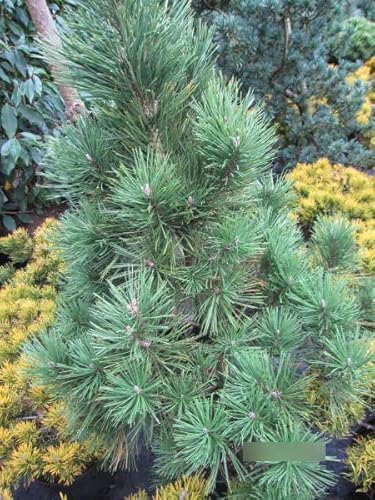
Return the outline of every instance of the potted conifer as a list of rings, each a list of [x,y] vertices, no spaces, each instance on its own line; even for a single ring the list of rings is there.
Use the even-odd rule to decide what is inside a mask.
[[[241,448],[248,441],[318,442],[324,440],[314,429],[320,418],[329,422],[332,433],[348,427],[365,406],[365,394],[371,383],[371,361],[366,330],[361,324],[363,312],[351,270],[355,268],[353,236],[344,222],[318,220],[310,247],[306,247],[300,231],[288,213],[291,200],[289,183],[273,180],[268,173],[276,136],[251,94],[240,95],[238,83],[215,72],[210,30],[195,22],[187,1],[163,2],[156,0],[83,0],[68,19],[69,31],[63,36],[60,50],[49,49],[49,57],[64,70],[61,79],[91,97],[90,111],[75,124],[65,125],[62,136],[51,139],[46,173],[54,195],[69,198],[72,208],[63,218],[57,242],[66,265],[65,283],[54,329],[30,345],[27,352],[34,358],[34,372],[64,400],[74,437],[82,439],[94,433],[100,436],[107,451],[106,465],[114,469],[133,465],[144,448],[155,453],[155,472],[166,482],[186,474],[205,473],[209,492],[221,476],[230,490],[241,488],[247,498],[319,498],[334,478],[320,462],[244,463]]]

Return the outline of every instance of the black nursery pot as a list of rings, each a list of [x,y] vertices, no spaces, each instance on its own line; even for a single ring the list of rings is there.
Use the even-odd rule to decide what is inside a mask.
[[[59,492],[66,494],[69,500],[89,500],[104,499],[110,489],[113,482],[113,477],[111,474],[104,472],[92,467],[80,476],[77,479],[72,485],[67,487],[57,484],[52,484],[39,480],[33,481],[29,487],[20,487],[14,492],[13,496],[14,500],[60,500]]]

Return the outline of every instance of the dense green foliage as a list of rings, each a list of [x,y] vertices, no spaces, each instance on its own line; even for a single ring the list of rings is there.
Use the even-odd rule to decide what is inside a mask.
[[[51,138],[46,173],[55,195],[71,199],[72,209],[65,214],[56,240],[66,266],[65,281],[54,328],[26,349],[33,360],[33,372],[66,403],[70,427],[81,440],[96,432],[107,450],[107,464],[113,468],[133,463],[145,446],[156,453],[155,470],[165,480],[173,480],[184,474],[204,473],[212,490],[219,473],[229,484],[238,479],[249,495],[270,499],[319,498],[333,479],[323,464],[315,462],[242,463],[241,446],[249,440],[325,442],[312,426],[340,434],[363,415],[373,370],[365,322],[367,311],[356,292],[362,282],[346,270],[355,260],[355,245],[348,224],[318,219],[309,248],[289,214],[292,196],[288,182],[273,180],[268,171],[274,154],[275,134],[252,95],[241,95],[238,84],[216,73],[211,34],[202,24],[195,25],[187,1],[163,2],[156,0],[80,0],[78,11],[68,15],[68,29],[58,53],[52,49],[49,57],[68,69],[61,79],[91,96],[91,111],[74,124],[65,125],[61,136]]]
[[[374,127],[373,120],[366,125],[358,123],[356,116],[363,102],[366,85],[358,81],[352,87],[346,80],[350,66],[342,61],[335,65],[330,64],[332,52],[344,55],[349,48],[358,50],[357,44],[358,40],[342,34],[342,28],[348,15],[353,11],[349,8],[352,2],[329,0],[237,0],[228,1],[214,0],[209,2],[196,0],[195,4],[201,16],[215,31],[215,40],[218,47],[219,65],[228,77],[235,76],[241,81],[243,90],[253,89],[257,97],[264,99],[266,112],[278,125],[280,151],[275,168],[293,167],[297,162],[310,163],[323,156],[339,163],[372,167],[375,163],[374,152],[369,151],[361,142],[364,132]]]
[[[15,229],[16,219],[22,222],[28,222],[29,218],[27,212],[29,205],[39,205],[43,199],[41,190],[36,185],[40,178],[40,163],[43,155],[42,142],[45,135],[51,133],[56,124],[63,116],[63,105],[56,88],[52,82],[46,65],[40,58],[40,52],[36,44],[35,29],[27,11],[24,0],[0,0],[0,148],[1,152],[0,165],[0,225],[9,230]],[[51,9],[56,15],[57,22],[61,24],[60,12],[62,3],[72,4],[74,0],[66,0],[51,4]]]
[[[375,23],[363,17],[353,17],[343,24],[341,35],[338,36],[337,51],[337,55],[353,61],[360,60],[365,61],[371,58],[375,53]],[[344,41],[344,39],[349,37],[349,40]]]

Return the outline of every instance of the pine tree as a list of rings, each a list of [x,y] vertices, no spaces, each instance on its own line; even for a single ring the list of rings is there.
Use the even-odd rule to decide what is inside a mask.
[[[323,464],[295,462],[257,463],[255,469],[241,460],[241,445],[251,440],[320,442],[323,438],[311,427],[323,401],[326,406],[331,430],[353,421],[350,404],[355,400],[363,411],[372,366],[365,328],[361,327],[362,307],[356,294],[357,282],[346,270],[354,248],[350,231],[316,226],[312,249],[306,247],[297,225],[288,214],[292,198],[289,182],[270,178],[269,166],[274,154],[275,134],[252,95],[239,93],[239,84],[216,73],[211,34],[204,25],[195,23],[188,1],[162,2],[155,0],[81,0],[78,11],[69,15],[69,33],[62,38],[62,48],[49,54],[66,72],[62,81],[91,96],[90,111],[51,140],[46,171],[53,194],[70,199],[72,208],[63,218],[57,242],[66,265],[65,284],[54,330],[28,346],[28,354],[34,358],[34,372],[64,400],[74,436],[83,439],[95,432],[107,450],[106,464],[113,469],[131,465],[145,447],[155,453],[155,472],[165,481],[204,472],[211,490],[218,476],[242,482],[250,493],[269,498],[316,498],[333,480]],[[338,255],[331,255],[337,233],[345,245]],[[312,391],[317,404],[310,404]],[[322,246],[317,239],[323,233]]]
[[[210,2],[195,0],[197,11],[215,31],[215,41],[218,47],[219,65],[227,76],[234,76],[240,80],[244,90],[252,89],[258,98],[264,99],[267,113],[278,125],[280,136],[279,142],[280,150],[275,166],[276,170],[293,167],[299,162],[311,163],[322,157],[347,165],[374,166],[375,156],[362,142],[362,137],[366,130],[374,127],[373,121],[364,127],[355,119],[364,100],[365,86],[358,81],[352,88],[346,80],[346,76],[353,66],[339,58],[346,56],[351,40],[351,31],[345,20],[355,12],[352,1],[318,0],[235,0],[228,1],[214,0]],[[343,34],[343,25],[347,32]]]

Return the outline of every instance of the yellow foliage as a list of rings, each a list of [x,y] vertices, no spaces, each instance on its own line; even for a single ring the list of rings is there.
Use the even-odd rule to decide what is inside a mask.
[[[332,434],[337,437],[341,437],[349,434],[351,426],[357,423],[365,417],[365,409],[363,405],[351,400],[344,403],[341,401],[338,408],[332,399],[332,395],[329,390],[325,390],[326,388],[324,381],[317,375],[312,381],[306,394],[306,398],[309,405],[314,407],[314,411],[312,417],[312,422],[320,431]]]
[[[349,472],[347,475],[356,485],[360,486],[359,491],[366,492],[370,491],[371,486],[375,484],[375,438],[362,438],[355,440],[354,444],[349,448],[348,453],[347,464],[349,468]]]
[[[40,450],[29,443],[21,443],[18,447],[11,452],[8,465],[15,476],[20,480],[30,481],[42,473],[42,456]]]
[[[356,117],[359,124],[366,125],[370,123],[375,102],[375,92],[372,85],[375,79],[375,55],[362,66],[347,77],[348,84],[352,85],[359,80],[369,85],[370,88],[366,95],[363,105]],[[371,149],[375,149],[375,131],[371,130],[370,132],[366,133],[366,137],[369,143]]]
[[[2,489],[1,487],[0,489],[0,500],[12,500],[13,498],[12,493],[11,495],[11,490],[7,488]]]
[[[311,228],[318,215],[339,215],[350,219],[357,229],[356,234],[365,271],[375,274],[375,177],[371,177],[351,167],[345,167],[339,164],[331,164],[328,159],[322,158],[313,164],[298,164],[294,170],[286,177],[293,182],[298,199],[295,215],[299,223],[306,228]]]
[[[39,431],[34,421],[18,421],[11,429],[12,435],[14,439],[17,444],[25,443],[33,445],[37,444],[39,437]]]
[[[183,476],[175,482],[168,484],[164,486],[160,486],[152,497],[152,500],[178,500],[182,499],[195,500],[203,500],[207,498],[208,493],[208,483],[203,474],[198,474],[190,476]],[[148,500],[150,497],[145,490],[141,490],[136,493],[125,498],[124,500]]]
[[[3,457],[7,456],[13,445],[13,437],[12,433],[10,429],[4,427],[0,427],[0,461]]]
[[[52,399],[47,388],[35,385],[25,369],[29,364],[27,357],[21,353],[25,340],[37,335],[52,325],[55,316],[57,292],[56,283],[63,269],[59,256],[50,242],[50,235],[57,223],[49,218],[43,226],[36,231],[33,241],[24,230],[19,230],[9,236],[0,239],[0,248],[9,250],[9,254],[15,264],[26,255],[32,259],[21,269],[14,268],[14,273],[0,289],[0,497],[5,495],[21,481],[29,481],[39,478],[69,484],[97,457],[97,450],[93,452],[89,451],[88,444],[78,444],[62,436],[66,426],[63,404]],[[22,244],[27,246],[22,255]]]
[[[184,476],[175,482],[165,486],[158,488],[153,499],[154,500],[178,500],[182,498],[187,498],[190,500],[202,500],[207,497],[208,483],[203,475],[194,475],[192,476]]]
[[[140,490],[140,491],[124,498],[124,500],[149,500],[150,498],[150,497],[145,490]]]
[[[24,228],[19,228],[11,234],[5,237],[0,238],[0,252],[8,255],[12,263],[22,263],[28,260],[31,256],[33,248],[33,242],[27,232]]]
[[[42,424],[48,428],[52,428],[56,429],[59,433],[63,433],[66,427],[67,422],[64,410],[65,410],[63,402],[56,402],[49,405],[47,409],[45,414],[42,419]]]
[[[48,447],[42,457],[43,467],[43,472],[47,477],[50,476],[52,480],[58,480],[61,484],[69,485],[73,483],[74,479],[82,473],[85,467],[85,462],[81,459],[86,455],[86,451],[81,444],[75,442],[69,443],[62,442],[58,445]]]
[[[19,364],[15,362],[15,363],[9,361],[5,361],[0,367],[0,384],[8,384],[13,386],[17,386],[18,388],[22,387],[22,378],[19,369]]]

